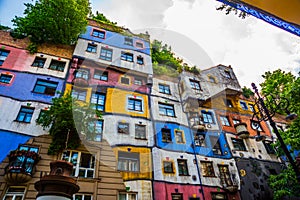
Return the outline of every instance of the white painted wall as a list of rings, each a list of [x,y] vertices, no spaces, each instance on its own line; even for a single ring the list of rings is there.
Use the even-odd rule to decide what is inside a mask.
[[[126,187],[130,187],[130,190],[127,192],[133,192],[138,194],[138,199],[136,200],[149,200],[153,199],[152,194],[152,186],[151,181],[143,180],[137,180],[135,181],[126,181],[125,184]]]

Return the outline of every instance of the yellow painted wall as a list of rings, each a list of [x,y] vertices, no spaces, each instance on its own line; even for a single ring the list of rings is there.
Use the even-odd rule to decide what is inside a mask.
[[[108,112],[126,114],[133,116],[150,118],[149,117],[148,100],[147,95],[141,94],[136,92],[128,91],[123,90],[114,88],[109,88],[107,89],[106,100],[105,111]],[[128,96],[135,96],[138,98],[142,98],[143,102],[143,110],[142,112],[130,111],[127,110],[127,102]]]
[[[299,15],[300,9],[300,1],[298,0],[240,0],[240,2],[243,2],[260,9],[265,11],[286,21],[289,22],[300,25],[300,13]]]
[[[129,148],[130,148],[130,152],[137,153],[141,154],[140,155],[140,164],[139,162],[140,171],[138,172],[128,172],[120,171],[121,174],[124,180],[143,179],[152,179],[152,161],[151,152],[149,148],[139,147],[125,146],[121,146],[123,147],[116,147],[113,149],[115,153],[116,158],[118,161],[118,151],[129,152],[128,149]]]

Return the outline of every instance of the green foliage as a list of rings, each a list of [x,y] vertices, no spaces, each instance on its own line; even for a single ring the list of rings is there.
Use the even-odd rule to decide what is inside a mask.
[[[27,50],[31,53],[29,54],[33,54],[37,52],[37,44],[31,42],[27,47]]]
[[[268,180],[268,182],[271,188],[273,189],[274,193],[274,200],[279,200],[286,196],[289,197],[299,197],[300,195],[300,186],[298,182],[295,174],[292,168],[293,167],[288,167],[287,169],[283,170],[280,174],[276,175],[271,175]]]
[[[244,86],[242,89],[243,95],[244,97],[249,98],[249,97],[254,95],[254,94],[251,89]]]
[[[193,73],[198,74],[200,73],[199,69],[196,66],[190,67],[185,63],[183,63],[183,59],[177,58],[179,57],[176,58],[174,53],[172,51],[171,47],[166,44],[163,45],[161,41],[155,40],[151,43],[151,54],[152,58],[153,68],[155,74],[161,74],[173,76],[178,74],[177,72],[181,73],[183,71],[188,71]],[[169,74],[171,71],[171,75]],[[165,68],[167,69],[162,69]],[[176,73],[174,72],[177,71]]]
[[[216,10],[224,11],[222,10],[224,10],[226,15],[230,14],[231,13],[235,13],[233,14],[238,15],[238,17],[244,19],[249,16],[248,14],[235,8],[230,6],[226,4],[222,4],[222,5],[216,8]]]
[[[12,21],[16,27],[14,32],[16,36],[21,36],[23,35],[30,36],[31,41],[37,43],[42,43],[46,42],[60,44],[71,44],[75,43],[79,34],[85,30],[87,23],[87,16],[90,11],[89,2],[88,0],[37,0],[34,5],[30,3],[25,3],[26,8],[24,12],[25,17],[15,17]]]
[[[99,11],[96,11],[96,15],[92,14],[91,15],[90,17],[94,20],[106,23],[107,24],[109,24],[113,26],[117,25],[117,22],[113,22],[111,21],[107,18],[103,14],[98,12]]]
[[[11,27],[5,26],[0,24],[0,30],[9,30],[10,28]]]
[[[52,142],[48,150],[48,154],[54,155],[63,150],[67,148],[76,149],[80,144],[80,139],[79,134],[85,134],[87,138],[94,138],[95,134],[93,130],[91,129],[91,125],[97,118],[101,117],[101,113],[97,112],[89,107],[90,106],[80,104],[80,103],[72,98],[71,94],[67,94],[59,98],[52,98],[52,106],[47,110],[38,118],[36,122],[44,128],[50,128],[49,133],[52,137]]]

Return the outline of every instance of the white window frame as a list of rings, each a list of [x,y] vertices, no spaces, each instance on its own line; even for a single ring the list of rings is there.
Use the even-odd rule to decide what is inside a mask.
[[[17,196],[22,196],[22,200],[24,199],[25,195],[26,188],[24,187],[15,186],[11,186],[7,188],[5,195],[4,194],[3,200],[5,200],[6,197],[12,197],[12,200],[15,200]],[[10,187],[11,188],[22,188],[25,190],[21,193],[22,192],[9,192]]]
[[[73,196],[73,200],[76,200],[76,196],[81,196],[82,200],[86,200],[85,199],[86,196],[90,196],[91,198],[89,199],[93,200],[93,194],[84,194],[78,193],[80,194],[74,194]]]
[[[139,199],[138,198],[138,194],[136,193],[126,193],[120,192],[118,195],[118,200],[123,200],[125,199],[121,199],[120,196],[120,194],[124,195],[125,194],[126,195],[125,200],[133,200],[132,199],[131,197],[130,199],[130,195],[135,195],[135,200]]]

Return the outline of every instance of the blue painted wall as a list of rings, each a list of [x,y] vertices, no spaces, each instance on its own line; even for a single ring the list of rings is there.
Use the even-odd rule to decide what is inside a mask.
[[[13,150],[17,149],[19,144],[23,144],[33,136],[29,136],[20,134],[17,133],[0,130],[0,163],[4,160],[10,151]]]
[[[117,47],[124,49],[128,49],[144,53],[148,55],[150,55],[150,43],[145,40],[141,38],[134,37],[130,37],[133,39],[133,43],[134,45],[136,41],[141,41],[144,43],[144,47],[143,49],[137,48],[133,45],[134,46],[126,45],[124,44],[124,40],[126,36],[123,35],[118,33],[113,32],[106,30],[105,39],[102,39],[98,37],[95,37],[91,35],[94,27],[90,26],[87,26],[86,31],[85,33],[80,35],[79,38],[83,38],[84,39],[93,41]]]
[[[167,150],[174,151],[192,153],[194,153],[193,146],[192,148],[193,138],[193,132],[187,127],[172,123],[155,122],[156,136],[156,145],[160,148]],[[224,133],[219,133],[215,131],[209,131],[205,133],[205,137],[206,147],[195,146],[195,152],[198,154],[210,157],[223,158],[232,158],[232,156],[229,149],[229,146],[226,141]],[[217,155],[213,153],[212,149],[212,145],[208,136],[215,136],[219,137],[220,144],[223,154],[224,155]],[[172,142],[167,143],[162,141],[162,135],[161,130],[162,128],[166,128],[171,129],[171,132]],[[175,132],[176,128],[177,129],[184,131],[185,143],[181,144],[182,143],[176,143]]]
[[[62,91],[63,87],[64,80],[62,79],[46,76],[34,74],[25,73],[17,72],[9,72],[15,76],[10,84],[0,84],[0,95],[6,96],[7,97],[11,97],[18,100],[25,101],[35,101],[47,103],[51,103],[51,99],[54,97],[58,97],[59,95],[60,94],[55,94],[55,96],[53,96],[42,94],[34,93],[32,92],[36,83],[37,79],[41,79],[46,80],[58,82],[57,90],[55,91]],[[8,72],[7,71],[1,70],[0,69],[0,73],[4,71],[4,72]]]

